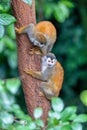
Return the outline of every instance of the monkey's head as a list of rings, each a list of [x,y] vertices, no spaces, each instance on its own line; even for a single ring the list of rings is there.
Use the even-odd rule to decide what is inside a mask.
[[[43,66],[47,66],[45,67],[50,68],[54,67],[57,61],[57,60],[54,54],[52,53],[48,53],[47,55],[43,56],[42,61]]]
[[[46,46],[47,42],[47,38],[46,37],[43,33],[39,32],[38,31],[35,35],[35,38],[34,45],[39,47],[42,48],[45,46]]]

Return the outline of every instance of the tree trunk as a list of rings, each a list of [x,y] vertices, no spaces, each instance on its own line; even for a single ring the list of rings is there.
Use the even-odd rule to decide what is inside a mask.
[[[25,99],[27,107],[27,109],[30,115],[33,117],[33,112],[36,107],[42,107],[43,109],[43,113],[44,113],[42,117],[43,120],[46,124],[47,119],[48,111],[50,108],[50,104],[48,100],[43,96],[40,95],[40,93],[39,86],[41,82],[40,81],[33,78],[26,74],[25,74],[24,70],[25,68],[29,68],[35,70],[40,70],[40,61],[41,57],[37,55],[30,55],[29,52],[30,48],[32,48],[32,46],[30,42],[28,36],[27,38],[27,34],[23,34],[19,35],[17,33],[17,40],[18,56],[18,63],[19,71],[22,83]],[[33,0],[33,3],[31,7],[27,4],[25,3],[21,0],[11,0],[11,2],[13,13],[17,21],[16,22],[16,27],[18,28],[22,26],[26,25],[30,23],[36,23],[35,12],[35,1]]]

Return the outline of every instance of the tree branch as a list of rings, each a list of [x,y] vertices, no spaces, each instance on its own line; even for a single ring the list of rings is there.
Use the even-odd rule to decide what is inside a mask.
[[[24,78],[21,79],[24,93],[26,103],[29,114],[33,117],[33,112],[36,107],[42,107],[43,109],[43,113],[44,113],[42,117],[43,121],[46,123],[48,112],[48,111],[50,108],[50,104],[48,100],[44,97],[40,95],[40,92],[39,87],[41,82],[40,81],[33,78],[26,74],[25,74],[24,70],[25,68],[29,68],[35,70],[40,70],[40,59],[41,57],[37,55],[29,55],[29,51],[32,46],[26,34],[17,35],[17,41],[18,57],[18,64],[20,76]],[[13,13],[17,20],[16,25],[18,28],[22,26],[26,25],[30,23],[36,23],[35,12],[35,1],[33,0],[33,2],[32,7],[31,7],[25,3],[21,0],[11,0],[12,10],[13,8]]]

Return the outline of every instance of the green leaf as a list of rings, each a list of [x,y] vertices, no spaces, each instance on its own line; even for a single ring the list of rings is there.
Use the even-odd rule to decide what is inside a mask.
[[[84,105],[87,106],[87,90],[85,90],[80,94],[80,98]]]
[[[0,25],[0,37],[1,39],[4,35],[4,31],[5,32],[4,26]]]
[[[16,94],[20,86],[20,80],[18,79],[9,79],[7,80],[6,81],[6,86],[9,91],[13,94]]]
[[[12,23],[16,21],[14,17],[8,14],[3,14],[5,13],[1,14],[0,15],[0,24],[3,25],[7,25]]]
[[[74,122],[81,122],[79,123],[87,122],[87,115],[85,114],[81,114],[77,116],[74,120]]]
[[[55,118],[49,118],[48,122],[48,126],[51,127],[55,126],[59,124],[59,121]]]
[[[3,37],[1,40],[0,38],[0,53],[2,53],[4,51],[5,47],[5,45],[3,41]]]
[[[0,118],[4,124],[12,124],[14,120],[14,119],[13,115],[8,113],[4,111],[5,112],[1,112],[0,114]]]
[[[38,119],[36,120],[35,121],[35,122],[37,126],[44,127],[44,124],[42,120]]]
[[[14,96],[6,92],[2,92],[0,95],[0,99],[2,102],[3,108],[7,110],[10,110],[12,105],[13,103],[14,105],[15,100]]]
[[[61,22],[61,23],[65,21],[66,17],[67,19],[69,15],[69,10],[63,3],[59,2],[58,1],[58,5],[54,7],[54,16],[57,21]]]
[[[77,110],[78,109],[74,106],[70,107],[68,107],[64,109],[64,110],[61,114],[61,119],[64,121],[71,120],[76,117],[76,114],[75,114]]]
[[[11,111],[14,112],[15,116],[20,119],[25,120],[27,120],[25,118],[25,114],[24,113],[19,106],[20,105],[14,104],[13,104],[11,108],[12,108]],[[30,118],[29,121],[31,121]],[[26,117],[27,119],[27,116]]]
[[[4,36],[2,40],[3,44],[5,44],[6,48],[8,48],[8,49],[13,51],[16,47],[13,40],[9,37],[8,36]]]
[[[4,87],[5,83],[4,80],[0,80],[0,93],[4,92]]]
[[[62,112],[61,111],[63,110],[64,106],[64,105],[63,101],[59,98],[54,97],[54,99],[53,97],[51,101],[52,103],[52,107],[54,111]]]
[[[72,130],[70,125],[65,125],[60,129],[63,130]]]
[[[45,15],[46,18],[50,18],[52,14],[53,10],[52,11],[53,5],[54,4],[52,4],[48,3],[50,4],[46,4],[44,9]]]
[[[32,4],[32,0],[23,0],[23,1],[31,6]]]
[[[0,3],[0,11],[3,11],[3,7]]]
[[[35,130],[36,128],[36,124],[34,122],[30,122],[29,127],[28,125],[29,129],[30,130]]]
[[[78,123],[72,123],[71,126],[72,130],[82,130],[82,125]]]
[[[2,2],[1,0],[0,6],[1,4],[2,8],[0,8],[0,13],[3,12],[4,13],[9,11],[10,7],[11,3],[10,5],[10,0],[3,0]]]
[[[58,112],[53,112],[51,109],[49,112],[49,117],[51,118],[55,118],[59,120],[61,118],[61,114]]]
[[[48,128],[45,130],[61,130],[61,126],[54,126],[52,128]]]
[[[15,33],[14,24],[13,23],[7,26],[6,27],[6,31],[10,38],[14,39],[14,41],[16,37]]]
[[[29,126],[22,125],[18,125],[14,128],[16,129],[10,129],[8,130],[12,130],[35,130],[31,128],[31,129],[29,127]]]
[[[33,114],[34,114],[35,119],[40,118],[42,116],[43,112],[42,108],[39,107],[35,109]]]
[[[16,51],[10,51],[6,50],[5,53],[5,54],[7,57],[8,62],[9,66],[13,69],[16,69],[17,65],[17,55]],[[13,61],[14,61],[14,62],[13,63]]]
[[[67,0],[64,0],[61,2],[69,8],[73,8],[74,6],[74,4],[72,2]]]

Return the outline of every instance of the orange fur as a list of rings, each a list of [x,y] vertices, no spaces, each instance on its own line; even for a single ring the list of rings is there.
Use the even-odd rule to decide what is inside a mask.
[[[54,42],[56,41],[56,30],[54,26],[51,22],[47,21],[43,21],[38,23],[35,25],[35,28],[38,33],[39,32],[40,32],[46,35],[50,38],[50,41],[51,39],[53,43]]]
[[[50,80],[53,82],[55,95],[58,96],[62,86],[64,74],[64,71],[60,63],[58,61],[56,65],[56,66],[54,71],[56,72],[53,72]]]

